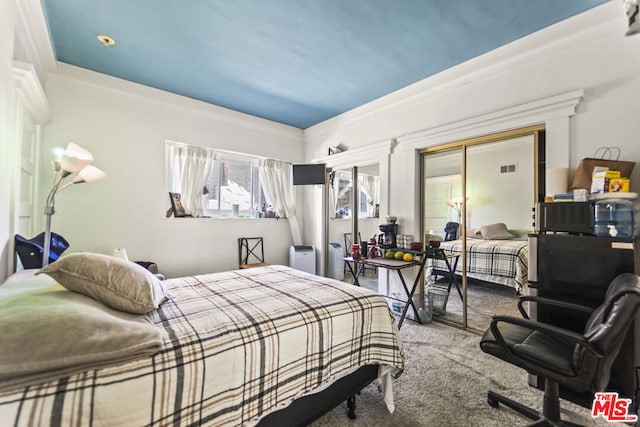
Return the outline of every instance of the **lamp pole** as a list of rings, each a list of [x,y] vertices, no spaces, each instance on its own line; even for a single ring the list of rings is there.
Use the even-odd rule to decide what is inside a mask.
[[[42,265],[43,267],[48,265],[49,261],[50,248],[51,238],[51,223],[52,215],[54,214],[55,210],[53,206],[46,206],[45,208],[46,224],[44,240],[44,244]]]
[[[55,195],[59,190],[62,182],[70,173],[63,171],[57,181],[54,177],[54,184],[47,198],[44,213],[46,217],[45,233],[44,240],[42,265],[43,267],[49,265],[49,257],[51,246],[51,225],[52,217],[55,212]],[[59,171],[56,171],[56,177]]]

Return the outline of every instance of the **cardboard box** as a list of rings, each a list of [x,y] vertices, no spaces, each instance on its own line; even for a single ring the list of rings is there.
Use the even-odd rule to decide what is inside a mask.
[[[613,178],[609,180],[609,184],[608,191],[611,192],[629,192],[629,187],[630,183],[629,179],[625,178]]]
[[[621,175],[620,171],[611,170],[606,168],[596,167],[594,170],[592,177],[591,190],[591,194],[608,192],[611,179],[620,179]]]

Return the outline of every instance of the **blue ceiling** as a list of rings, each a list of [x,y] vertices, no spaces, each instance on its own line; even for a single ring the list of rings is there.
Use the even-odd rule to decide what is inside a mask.
[[[96,2],[83,0],[42,0],[56,57],[59,61],[297,127],[306,128],[598,5],[607,0],[210,0],[113,0]],[[96,38],[101,33],[116,39],[116,45],[106,48]]]

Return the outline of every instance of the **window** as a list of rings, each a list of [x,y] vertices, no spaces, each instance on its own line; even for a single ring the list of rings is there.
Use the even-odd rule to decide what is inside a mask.
[[[182,202],[188,212],[192,212],[193,216],[258,218],[277,216],[267,201],[261,184],[258,157],[167,141],[167,173],[168,191],[182,194]]]
[[[220,159],[214,161],[212,172],[209,176],[204,192],[203,208],[205,215],[214,217],[231,216],[236,216],[256,218],[265,216],[270,207],[267,203],[260,182],[258,165],[248,156],[244,160],[238,159],[236,154],[235,159]]]

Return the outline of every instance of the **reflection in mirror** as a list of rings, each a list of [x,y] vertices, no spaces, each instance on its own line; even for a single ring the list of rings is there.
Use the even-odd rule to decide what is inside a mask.
[[[462,151],[458,150],[431,154],[424,157],[424,225],[425,233],[430,234],[434,240],[445,240],[447,223],[452,222],[460,222],[459,207],[456,203],[462,196]]]
[[[535,198],[535,147],[534,136],[530,134],[467,147],[466,189],[468,198],[466,225],[469,238],[467,242],[467,254],[469,261],[467,272],[467,323],[471,328],[483,331],[487,329],[492,316],[500,314],[521,317],[516,308],[519,293],[526,293],[527,281],[527,233],[531,231],[531,211]],[[491,262],[480,254],[490,252],[496,261]],[[478,235],[473,232],[477,230],[483,231]]]
[[[351,283],[352,279],[348,269],[336,265],[337,252],[342,253],[338,263],[342,263],[342,257],[350,255],[351,245],[371,241],[375,243],[379,224],[380,198],[380,184],[379,163],[357,167],[357,179],[358,189],[357,206],[353,206],[353,169],[335,169],[330,175],[328,191],[328,234],[329,252],[335,252],[333,257],[329,256],[329,277],[337,278]],[[360,282],[362,286],[377,290],[377,280],[375,272],[368,268],[363,272]],[[353,221],[357,221],[358,236],[352,238],[353,228]]]
[[[350,219],[352,215],[351,201],[352,189],[352,182],[351,171],[345,170],[336,170],[331,174],[329,195],[330,195],[329,205],[330,213],[330,218],[339,219]]]
[[[532,133],[511,135],[467,145],[465,151],[458,149],[446,152],[426,152],[423,157],[424,191],[423,217],[425,240],[439,240],[439,248],[448,258],[449,263],[455,271],[455,280],[451,281],[449,266],[441,260],[433,260],[427,273],[428,285],[444,291],[438,301],[441,305],[437,319],[479,331],[486,330],[493,315],[499,314],[520,316],[517,310],[518,294],[527,294],[527,233],[531,231],[531,209],[535,200],[535,161],[536,139]],[[452,223],[460,225],[456,233],[445,229]],[[465,235],[460,235],[463,227]]]
[[[337,170],[331,174],[330,183],[330,217],[338,219],[351,219],[353,216],[352,196],[353,186],[352,172],[345,170]],[[358,201],[358,218],[379,218],[380,192],[379,185],[378,164],[364,167],[364,171],[358,173],[358,184],[359,188]]]
[[[380,186],[379,163],[358,167],[358,182],[360,187],[359,200],[358,225],[359,238],[363,241],[367,243],[367,255],[376,253],[375,248],[380,222],[379,218],[380,202]],[[359,280],[360,285],[377,292],[378,290],[378,272],[375,267],[365,266]]]
[[[351,197],[352,175],[351,169],[336,169],[331,172],[327,188],[327,215],[328,221],[327,225],[328,255],[327,276],[339,280],[343,280],[351,283],[350,278],[349,271],[342,258],[350,255],[351,245],[352,222]]]
[[[460,223],[458,211],[453,201],[462,197],[462,158],[463,154],[461,148],[449,151],[437,153],[429,153],[423,157],[423,209],[424,243],[440,247],[445,240],[453,240],[457,239],[457,233],[453,236],[447,232],[451,223]],[[449,263],[437,260],[428,260],[426,272],[427,292],[431,294],[434,312],[447,321],[464,326],[462,298],[462,292],[458,293],[458,288],[454,283],[449,288],[450,278],[448,267],[457,262],[461,268],[462,264],[462,257],[448,259]],[[458,277],[458,287],[462,283]]]
[[[360,195],[359,218],[379,218],[380,198],[380,185],[379,166],[377,163],[371,165],[359,167],[358,172],[358,181],[360,188]]]

